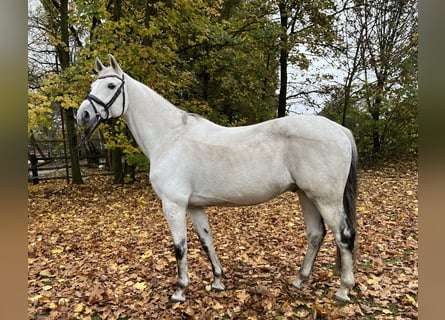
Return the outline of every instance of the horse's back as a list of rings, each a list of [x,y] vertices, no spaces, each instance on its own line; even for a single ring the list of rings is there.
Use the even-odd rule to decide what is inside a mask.
[[[274,144],[289,141],[287,140],[300,141],[325,142],[342,143],[341,139],[344,138],[344,129],[348,130],[340,125],[322,116],[310,115],[294,115],[285,117],[274,119],[251,125],[236,127],[223,127],[201,118],[196,118],[190,129],[185,131],[184,139],[206,144],[218,146],[225,146],[230,148],[237,145],[243,147],[247,144],[266,143],[270,143]]]

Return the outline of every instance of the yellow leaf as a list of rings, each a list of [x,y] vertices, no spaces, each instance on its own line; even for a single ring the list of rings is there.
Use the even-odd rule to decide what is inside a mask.
[[[79,313],[82,312],[82,311],[84,307],[85,306],[81,303],[80,303],[75,307],[74,311],[75,313]]]
[[[142,254],[141,259],[143,260],[148,258],[152,256],[153,252],[152,254],[152,249],[151,251],[150,249],[146,251]]]
[[[35,301],[39,301],[42,297],[42,295],[38,294],[34,296],[29,299],[33,304]]]
[[[220,310],[224,308],[219,302],[216,302],[216,303],[212,305],[212,308],[216,310]]]
[[[173,310],[176,310],[177,308],[181,307],[181,303],[179,302],[175,302],[172,307]]]
[[[379,277],[373,277],[372,279],[368,279],[367,282],[368,284],[373,285],[378,283],[380,279]]]
[[[143,290],[147,287],[146,286],[145,282],[138,282],[134,284],[133,287],[139,290]]]
[[[64,251],[63,248],[56,248],[58,249],[54,249],[50,252],[52,252],[52,254],[58,254],[63,252]]]
[[[406,294],[405,297],[408,301],[410,303],[414,306],[417,306],[417,303],[415,299],[410,295]]]
[[[52,275],[51,272],[47,269],[40,271],[39,274],[40,276],[45,277],[54,277],[53,273]]]
[[[109,268],[114,271],[116,271],[118,268],[118,266],[116,262],[113,262],[109,263]]]
[[[191,317],[194,317],[195,315],[195,313],[193,309],[189,306],[188,306],[184,312],[186,314]]]
[[[296,314],[297,317],[301,319],[301,318],[305,318],[309,315],[309,311],[307,310],[299,310]]]
[[[51,302],[49,306],[49,308],[53,310],[57,308],[57,305],[53,302]]]
[[[47,291],[52,289],[52,286],[50,285],[46,285],[41,288],[45,291]]]

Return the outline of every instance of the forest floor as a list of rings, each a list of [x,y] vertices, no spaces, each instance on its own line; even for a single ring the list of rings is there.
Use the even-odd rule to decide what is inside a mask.
[[[207,210],[217,252],[225,271],[226,292],[210,291],[212,276],[210,265],[189,220],[188,231],[190,285],[185,303],[168,303],[176,282],[176,265],[171,237],[161,210],[160,202],[152,190],[145,175],[132,185],[113,185],[110,176],[84,178],[85,185],[69,185],[64,181],[43,182],[37,185],[29,185],[28,226],[28,319],[261,319],[418,319],[418,237],[417,166],[415,161],[400,161],[375,169],[360,169],[357,206],[358,232],[355,273],[356,284],[350,294],[352,303],[340,303],[331,299],[340,282],[339,273],[335,268],[335,246],[332,233],[328,232],[315,264],[312,277],[303,289],[298,290],[289,285],[297,273],[306,249],[305,228],[297,196],[290,192],[263,204],[249,207],[211,208]]]

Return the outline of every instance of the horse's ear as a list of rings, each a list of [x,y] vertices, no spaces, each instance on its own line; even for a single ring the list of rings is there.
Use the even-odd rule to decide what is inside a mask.
[[[102,63],[98,57],[96,57],[95,62],[95,69],[98,73],[99,72],[105,68],[105,67]]]
[[[113,70],[119,74],[123,73],[123,72],[116,60],[112,54],[109,54],[110,64],[112,66]]]

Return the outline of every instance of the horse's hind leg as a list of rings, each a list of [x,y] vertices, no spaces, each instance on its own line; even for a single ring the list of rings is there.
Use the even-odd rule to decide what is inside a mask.
[[[353,254],[355,234],[354,226],[351,226],[347,223],[342,204],[338,204],[337,206],[329,205],[320,205],[320,211],[322,214],[326,223],[333,232],[337,246],[337,250],[340,252],[341,264],[341,283],[340,287],[335,294],[335,299],[344,302],[350,301],[348,294],[350,289],[354,286],[355,283],[353,271]]]
[[[304,260],[299,272],[298,277],[291,283],[297,288],[302,288],[304,281],[308,279],[310,275],[317,255],[326,232],[323,219],[318,210],[310,199],[306,195],[303,191],[299,190],[298,192],[306,226],[308,245]]]
[[[211,263],[214,276],[214,281],[211,287],[216,290],[223,290],[226,288],[221,281],[223,274],[223,270],[215,251],[211,231],[209,225],[207,216],[203,208],[199,208],[189,209],[189,214],[191,218],[194,228],[198,235],[200,241],[205,252],[206,252]]]

